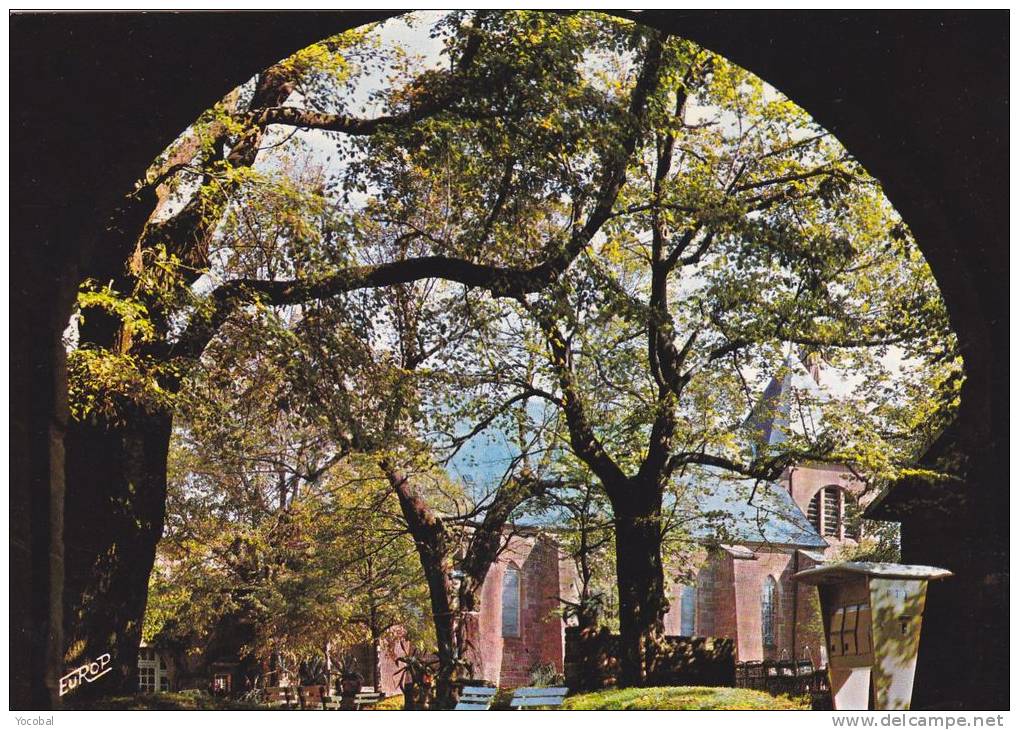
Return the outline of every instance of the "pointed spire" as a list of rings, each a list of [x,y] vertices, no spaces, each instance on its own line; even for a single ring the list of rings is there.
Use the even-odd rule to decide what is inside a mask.
[[[799,396],[794,397],[794,390],[798,393],[805,391],[819,395],[823,373],[823,358],[818,351],[801,348],[797,353],[791,345],[787,348],[787,355],[780,370],[774,375],[744,423],[752,432],[757,441],[766,445],[775,445],[785,442],[793,428],[812,431],[818,426],[814,413],[807,413],[809,424],[804,423],[793,424],[793,400],[799,401]],[[802,420],[804,414],[800,413],[798,419]]]
[[[749,427],[756,439],[766,445],[774,445],[785,441],[789,420],[791,403],[790,394],[793,356],[788,354],[780,370],[771,379],[743,425]]]

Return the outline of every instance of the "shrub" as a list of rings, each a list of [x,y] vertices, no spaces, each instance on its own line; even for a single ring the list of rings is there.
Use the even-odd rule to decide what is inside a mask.
[[[536,663],[530,669],[530,686],[539,687],[561,686],[565,684],[565,676],[551,663]]]

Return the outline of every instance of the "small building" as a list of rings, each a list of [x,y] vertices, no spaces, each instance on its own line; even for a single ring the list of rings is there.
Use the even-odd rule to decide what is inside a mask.
[[[973,551],[959,548],[972,538],[972,527],[966,516],[972,513],[967,502],[974,499],[977,481],[966,470],[968,466],[962,455],[960,421],[955,421],[940,434],[918,460],[918,471],[930,474],[961,474],[962,478],[925,478],[918,474],[895,481],[867,507],[866,517],[894,522],[901,524],[901,550],[903,562],[945,567],[955,574],[952,580],[938,581],[929,586],[917,667],[913,704],[918,707],[946,709],[972,706],[972,697],[993,697],[1008,680],[1007,673],[997,671],[1008,664],[1008,641],[1002,640],[998,656],[984,653],[974,660],[975,634],[992,630],[988,625],[994,613],[984,608],[989,605],[997,611],[1006,612],[1009,598],[1007,560],[999,564],[1006,566],[1002,572],[989,572],[981,565]],[[961,663],[966,666],[979,665],[960,679],[956,672],[945,672],[945,666],[957,666]]]
[[[139,648],[138,661],[138,691],[150,693],[171,691],[174,687],[174,664],[166,654],[143,642]]]

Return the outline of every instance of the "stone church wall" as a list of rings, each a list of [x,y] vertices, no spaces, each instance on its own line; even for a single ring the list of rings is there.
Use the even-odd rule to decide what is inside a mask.
[[[721,548],[702,553],[696,579],[696,608],[695,637],[709,636],[733,640],[736,659],[740,661],[811,658],[819,664],[824,643],[816,608],[816,591],[792,580],[793,573],[816,564],[802,552],[790,547],[772,546]],[[774,644],[764,647],[761,607],[763,588],[768,577],[775,579]],[[678,635],[681,624],[680,585],[670,586],[670,610],[665,619],[666,633]]]
[[[481,648],[481,666],[475,669],[479,676],[500,686],[521,686],[529,683],[532,667],[551,664],[560,672],[563,668],[564,630],[559,599],[563,592],[561,585],[562,572],[560,551],[553,539],[543,535],[512,536],[507,547],[490,570],[484,584],[477,636],[471,642]],[[502,636],[502,591],[505,572],[511,567],[520,571],[520,636]]]

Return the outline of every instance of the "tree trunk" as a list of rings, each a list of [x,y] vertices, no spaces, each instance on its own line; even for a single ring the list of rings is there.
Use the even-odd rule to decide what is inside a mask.
[[[93,683],[80,685],[69,701],[136,690],[137,656],[147,599],[148,583],[165,517],[166,470],[172,418],[169,414],[137,410],[116,426],[102,421],[71,422],[67,435],[65,511],[76,518],[65,523],[66,567],[64,624],[65,632],[65,668],[74,668],[109,652],[113,671]]]
[[[664,617],[669,608],[665,593],[662,557],[661,499],[642,498],[641,491],[648,491],[634,485],[622,492],[625,496],[614,508],[615,516],[617,585],[619,594],[621,686],[641,686],[646,684],[654,669],[659,647],[664,635]]]
[[[374,688],[378,691],[381,686],[381,645],[384,635],[384,631],[380,630],[379,623],[375,606],[370,607],[369,619],[371,642],[371,659],[372,663],[370,680]]]
[[[371,677],[372,684],[376,691],[381,691],[381,636],[373,641],[373,652],[372,679]]]
[[[70,669],[109,651],[115,670],[98,682],[79,688],[74,694],[82,697],[136,689],[136,662],[150,574],[165,515],[166,463],[171,434],[172,414],[151,413],[137,406],[128,406],[116,425],[99,421],[70,424],[67,440],[65,513],[70,516],[65,525],[67,564],[64,596],[65,666]],[[161,203],[150,191],[133,206],[128,206],[119,225],[126,231],[137,230],[136,249],[141,250],[161,243],[200,269],[206,260],[208,240],[220,219],[208,202],[196,196],[172,219],[148,226],[139,212],[158,210]],[[81,346],[95,345],[126,352],[134,350],[116,318],[101,310],[90,310],[80,331]],[[293,87],[285,67],[273,67],[260,75],[251,108],[280,105],[289,97]],[[255,126],[233,145],[228,162],[240,167],[254,164],[265,129]],[[116,290],[127,293],[135,289],[135,271],[117,264],[114,279]],[[164,324],[159,306],[149,303],[157,324]],[[225,205],[233,188],[228,188],[217,205]]]
[[[436,679],[436,708],[443,709],[450,708],[456,699],[455,683],[459,657],[453,601],[454,592],[451,571],[449,542],[445,526],[416,492],[406,476],[384,462],[381,466],[397,496],[409,531],[414,540],[428,588],[436,636],[439,667]]]

